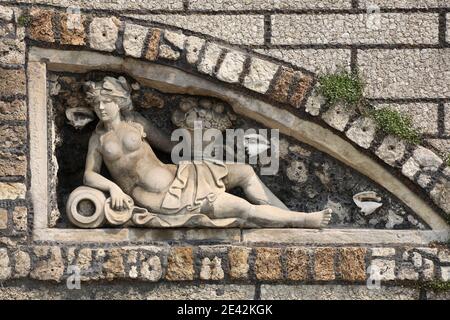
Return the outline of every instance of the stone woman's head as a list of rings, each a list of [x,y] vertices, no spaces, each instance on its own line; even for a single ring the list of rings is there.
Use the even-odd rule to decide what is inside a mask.
[[[128,111],[132,109],[131,88],[124,77],[119,77],[118,79],[111,77],[105,77],[101,82],[87,82],[85,83],[87,99],[88,103],[92,106],[95,112],[101,121],[106,122],[112,121],[118,117],[122,111]]]

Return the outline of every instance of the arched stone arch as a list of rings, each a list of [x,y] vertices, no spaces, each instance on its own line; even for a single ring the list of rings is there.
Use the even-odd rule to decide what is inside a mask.
[[[61,19],[55,19],[55,12],[32,9],[30,26],[27,31],[30,47],[28,63],[45,64],[49,70],[58,71],[86,72],[99,69],[126,73],[143,83],[164,92],[214,96],[231,104],[234,110],[296,139],[311,145],[355,169],[379,184],[396,196],[424,220],[434,230],[449,230],[449,226],[437,210],[413,191],[404,180],[397,177],[395,171],[411,179],[445,214],[450,214],[450,169],[445,167],[444,162],[429,150],[420,146],[414,149],[411,156],[405,160],[400,168],[395,168],[386,152],[381,152],[382,148],[388,148],[392,143],[387,138],[370,157],[367,150],[376,137],[377,132],[370,120],[361,117],[354,121],[345,135],[339,133],[321,118],[322,102],[314,90],[317,85],[315,74],[302,69],[297,69],[270,58],[247,52],[229,45],[208,40],[182,32],[125,21],[112,17],[83,16],[81,20],[90,22],[82,25],[81,29],[68,28],[68,18],[61,13]],[[59,25],[55,26],[53,21],[58,21]],[[31,98],[33,88],[29,88]],[[49,46],[53,49],[42,49]]]

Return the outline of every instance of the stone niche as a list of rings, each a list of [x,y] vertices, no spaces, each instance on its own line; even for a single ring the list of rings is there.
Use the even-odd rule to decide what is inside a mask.
[[[308,212],[319,211],[326,207],[334,210],[330,228],[345,227],[375,229],[415,229],[422,230],[429,229],[428,225],[410,209],[389,193],[366,177],[322,152],[285,135],[280,135],[280,166],[277,175],[260,175],[263,181],[291,210]],[[51,228],[72,228],[65,213],[65,207],[69,196],[72,191],[83,184],[83,174],[89,138],[98,121],[94,115],[94,120],[81,128],[68,119],[67,112],[88,109],[82,88],[82,84],[87,81],[98,81],[107,75],[118,77],[122,75],[96,71],[85,74],[62,73],[47,72],[49,116],[53,129],[48,143],[53,147],[53,159],[50,164],[49,187],[53,196],[50,200],[51,210],[49,220]],[[267,128],[248,117],[235,115],[230,105],[220,99],[202,96],[193,96],[177,94],[167,94],[151,88],[142,86],[132,78],[127,79],[135,89],[132,96],[134,108],[168,136],[177,128],[170,119],[183,101],[197,105],[209,105],[215,113],[225,115],[230,128],[246,130],[250,128],[258,130]],[[383,206],[374,213],[367,215],[360,211],[352,199],[354,195],[368,190],[376,192],[382,199]],[[170,155],[155,150],[159,159],[166,163],[171,163]],[[207,122],[206,127],[220,128],[221,124]],[[245,198],[242,190],[234,189],[233,193]],[[252,165],[257,173],[261,172],[261,164]],[[109,177],[107,169],[103,166],[102,175]]]
[[[79,52],[75,58],[73,52],[48,49],[31,48],[28,69],[30,111],[30,158],[32,178],[31,189],[34,212],[34,240],[73,242],[134,242],[191,240],[235,243],[243,241],[248,242],[341,243],[395,243],[422,244],[446,239],[447,233],[440,220],[433,217],[434,212],[410,190],[405,197],[405,186],[400,182],[391,183],[390,187],[373,181],[377,173],[386,174],[377,165],[374,172],[355,170],[359,164],[348,166],[339,158],[318,150],[316,142],[296,133],[308,126],[320,136],[321,129],[307,122],[299,122],[283,109],[278,109],[265,102],[211,81],[194,76],[170,67],[94,53]],[[290,209],[300,211],[315,211],[328,207],[334,210],[330,227],[324,230],[271,230],[205,229],[200,230],[174,229],[167,230],[155,229],[111,228],[88,230],[78,229],[71,225],[65,214],[65,205],[69,195],[74,189],[83,184],[83,172],[89,138],[97,123],[96,118],[79,129],[67,118],[68,111],[87,107],[81,84],[87,80],[96,81],[107,75],[126,77],[133,88],[132,98],[135,110],[168,135],[176,128],[171,120],[174,110],[186,99],[199,103],[205,101],[212,105],[220,105],[221,112],[230,114],[231,128],[280,129],[280,159],[279,174],[272,176],[260,176],[263,181]],[[353,196],[364,191],[374,191],[381,197],[383,206],[371,214],[363,214],[353,201]],[[348,147],[344,151],[370,162],[366,155]],[[157,156],[164,162],[170,162],[170,156],[157,151]],[[327,133],[328,138],[336,139],[329,142],[342,143],[342,138]],[[397,193],[391,192],[396,184],[402,187]],[[261,165],[257,164],[253,168],[259,174]],[[241,190],[237,189],[233,193],[243,196]],[[102,174],[108,176],[107,170],[103,167]]]

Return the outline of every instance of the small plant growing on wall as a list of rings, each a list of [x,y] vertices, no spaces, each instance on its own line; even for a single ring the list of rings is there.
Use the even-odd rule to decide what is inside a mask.
[[[413,144],[418,144],[420,141],[420,135],[417,130],[413,126],[412,121],[410,117],[406,115],[399,113],[398,111],[387,108],[382,108],[377,110],[373,110],[369,113],[376,123],[378,128],[384,132],[398,137]]]
[[[31,21],[31,17],[28,15],[24,14],[19,17],[18,18],[18,25],[22,27],[26,27],[30,25]]]
[[[331,107],[338,103],[342,103],[347,107],[352,107],[362,115],[374,119],[378,129],[388,134],[396,136],[413,144],[418,144],[421,140],[420,133],[414,128],[410,117],[399,112],[388,108],[375,109],[365,98],[363,94],[364,84],[358,73],[353,73],[345,71],[339,71],[338,73],[325,75],[319,78],[319,93],[323,95]]]
[[[326,99],[330,105],[334,105],[338,103],[343,103],[349,106],[358,106],[364,101],[363,92],[364,86],[359,76],[342,70],[340,73],[325,75],[319,78],[320,86],[319,91]]]

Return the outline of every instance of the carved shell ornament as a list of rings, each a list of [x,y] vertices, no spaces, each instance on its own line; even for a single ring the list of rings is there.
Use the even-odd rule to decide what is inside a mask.
[[[254,157],[270,149],[270,144],[268,140],[263,136],[255,133],[256,134],[248,134],[244,136],[244,146],[250,157]]]
[[[381,203],[382,198],[378,196],[376,192],[370,191],[365,191],[367,192],[363,192],[356,194],[353,198],[353,199],[356,205],[360,208],[362,213],[367,216],[373,213],[383,205],[383,203]]]

